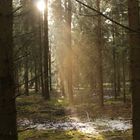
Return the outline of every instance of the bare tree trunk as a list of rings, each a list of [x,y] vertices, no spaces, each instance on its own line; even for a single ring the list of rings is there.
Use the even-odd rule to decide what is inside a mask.
[[[52,76],[51,73],[52,75],[51,66],[51,48],[50,46],[49,55],[49,88],[51,93],[52,89]]]
[[[64,72],[63,67],[60,71],[60,84],[61,88],[62,96],[66,97],[65,93],[64,82],[64,74],[63,76]]]
[[[68,78],[67,76],[68,80],[67,78],[68,90],[68,94],[70,103],[73,103],[73,85],[72,78],[73,80],[72,75],[72,55],[71,40],[71,23],[72,21],[71,22],[72,18],[71,7],[72,9],[71,4],[71,0],[68,0],[68,4],[67,11],[68,15],[67,22],[67,40],[68,54],[68,59],[67,66],[68,64],[67,68]]]
[[[115,39],[114,26],[113,27],[113,71],[114,69],[113,75],[113,79],[114,83],[113,81],[114,85],[114,98],[117,99],[117,89],[116,76],[116,50],[115,43]]]
[[[44,91],[44,85],[43,70],[43,42],[42,37],[43,39],[43,32],[42,34],[43,30],[43,20],[41,14],[39,16],[39,51],[40,57],[39,55],[40,59],[40,62],[39,60],[40,65],[39,69],[40,68],[39,72],[40,70],[40,83],[39,86],[40,84],[39,89],[41,86],[41,92],[43,97]]]
[[[38,73],[37,66],[37,61],[36,58],[34,62],[35,64],[34,65],[35,77],[37,77]],[[37,94],[38,90],[38,80],[39,78],[35,78],[35,91]]]
[[[24,65],[25,71],[24,75],[25,85],[24,84],[25,92],[24,90],[25,94],[26,95],[28,96],[29,94],[29,89],[28,80],[29,82],[28,71],[29,71],[28,68],[29,70],[28,65],[28,55],[25,59],[25,64]]]
[[[13,61],[13,48],[12,31],[13,33],[12,27],[13,23],[12,11],[12,0],[8,0],[10,1],[0,1],[0,140],[17,140],[17,134],[16,119],[16,115],[15,96],[15,84],[14,80]]]
[[[98,50],[97,54],[98,62],[97,66],[98,74],[98,79],[97,77],[98,82],[97,85],[98,83],[99,98],[101,99],[99,99],[100,101],[99,102],[100,106],[103,106],[104,104],[103,85],[103,78],[102,63],[102,40],[101,25],[102,27],[101,22],[101,15],[98,15],[97,24],[98,28],[97,26],[97,37],[98,35],[97,42],[97,52]],[[97,10],[100,11],[100,0],[95,1],[97,2]]]
[[[126,100],[126,83],[125,70],[125,52],[123,52],[122,57],[122,64],[123,78],[123,101],[125,104]]]
[[[121,89],[120,76],[120,60],[118,52],[117,54],[117,68],[116,66],[117,74],[117,97],[120,96]]]
[[[131,75],[130,73],[131,79],[132,96],[133,112],[133,121],[132,119],[133,125],[133,140],[139,140],[140,138],[140,104],[140,21],[139,8],[139,4],[138,0],[128,0],[128,6],[129,24],[130,28],[138,32],[130,32],[130,65]]]
[[[19,67],[20,67],[17,63],[15,70],[14,74],[15,72],[14,76],[15,74],[15,81],[16,85],[19,85]],[[20,87],[18,86],[16,90],[16,94],[20,94]]]
[[[50,96],[49,83],[49,45],[48,30],[48,8],[46,8],[45,12],[44,13],[44,31],[43,42],[44,56],[44,96],[46,100],[50,100]],[[46,7],[49,7],[48,6],[48,0],[44,1],[46,2]]]

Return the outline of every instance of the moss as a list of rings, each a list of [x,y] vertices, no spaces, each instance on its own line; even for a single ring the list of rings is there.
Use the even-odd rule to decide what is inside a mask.
[[[18,118],[25,118],[29,119],[31,118],[37,120],[45,119],[48,120],[63,120],[67,118],[65,115],[65,111],[64,106],[67,106],[67,102],[62,99],[52,99],[51,101],[47,101],[47,102],[39,95],[32,95],[28,96],[22,96],[18,98],[17,99],[17,106],[18,114]]]
[[[80,132],[73,130],[68,131],[58,130],[52,130],[40,131],[34,130],[30,130],[25,132],[19,133],[19,140],[47,140],[45,139],[50,140],[111,140],[115,139],[116,140],[116,139],[120,140],[118,139],[125,140],[132,140],[132,134],[131,130],[130,130],[126,132],[116,131],[105,132],[101,134],[95,136],[91,135],[86,135]]]
[[[123,131],[110,131],[102,133],[103,137],[108,140],[114,140],[112,139],[116,140],[114,139],[118,140],[116,139],[120,140],[118,139],[125,140],[132,140],[132,131],[130,130],[126,131],[125,132]]]
[[[67,120],[68,115],[65,115],[65,111],[64,107],[67,107],[68,105],[67,101],[66,101],[62,99],[52,99],[51,101],[47,101],[47,102],[39,95],[32,95],[28,96],[19,97],[17,100],[18,117],[19,119],[26,118],[30,120],[31,119],[40,122],[48,120],[52,121],[58,121],[63,120],[63,121]],[[71,131],[55,130],[49,130],[41,131],[33,130],[29,130],[19,134],[19,140],[70,140],[110,140],[114,138],[121,138],[124,140],[132,140],[131,133],[131,131],[123,132],[116,131],[112,132],[106,132],[95,136],[91,135],[87,135],[82,133],[75,130]],[[115,102],[116,101],[109,99],[106,103],[103,109],[100,109],[97,104],[91,103],[81,103],[74,106],[74,110],[75,109],[77,114],[82,117],[87,118],[87,113],[86,115],[85,109],[89,114],[90,118],[93,119],[99,116],[100,117],[103,115],[107,115],[115,117],[117,117],[117,115],[121,116],[122,114],[126,114],[125,116],[129,116],[130,115],[126,113],[129,113],[129,106],[128,104],[127,108],[123,108],[124,106],[122,103],[121,106],[119,101]],[[121,110],[120,111],[120,112],[117,111]]]
[[[27,131],[19,133],[18,137],[19,139],[20,140],[25,140],[26,138],[33,137],[35,133],[35,131]]]
[[[39,131],[31,130],[29,131],[23,132],[19,134],[19,140],[46,140],[44,139],[51,140],[104,140],[102,136],[100,135],[97,136],[85,135],[83,133],[73,130],[69,131],[57,130]]]

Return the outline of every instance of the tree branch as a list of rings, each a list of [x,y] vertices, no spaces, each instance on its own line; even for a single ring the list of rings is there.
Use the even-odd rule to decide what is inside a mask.
[[[97,13],[103,17],[114,23],[119,26],[123,28],[132,32],[139,33],[140,35],[140,32],[131,28],[120,23],[109,17],[96,9],[91,7],[88,5],[78,0],[74,0],[77,2],[91,10]]]
[[[23,7],[21,6],[17,7],[15,10],[14,9],[12,13],[14,14],[15,13]]]

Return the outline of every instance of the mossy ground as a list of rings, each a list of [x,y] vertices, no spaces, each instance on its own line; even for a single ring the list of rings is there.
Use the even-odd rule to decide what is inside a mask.
[[[81,133],[77,131],[73,131],[75,130],[70,131],[54,130],[43,131],[39,131],[33,130],[35,131],[30,131],[19,134],[19,140],[103,140],[102,136],[101,135],[97,136],[90,136],[90,135],[88,136],[87,134],[87,136],[82,133]]]
[[[32,121],[42,122],[45,120],[54,121],[58,121],[62,120],[64,121],[68,119],[69,115],[73,115],[68,113],[71,113],[64,108],[69,108],[68,103],[62,99],[53,99],[50,101],[45,101],[40,95],[32,94],[33,95],[18,97],[17,100],[18,120],[25,119],[34,120]],[[75,130],[63,131],[65,130],[43,130],[45,131],[39,130],[41,131],[37,130],[33,129],[35,130],[30,130],[24,131],[19,133],[19,140],[132,140],[131,131],[132,130],[129,130],[125,132],[121,131],[105,132],[95,136],[89,135],[84,134]],[[90,118],[92,119],[103,116],[109,116],[114,118],[117,117],[124,117],[129,118],[131,115],[130,104],[125,104],[125,105],[118,100],[117,102],[113,100],[109,100],[105,102],[105,105],[103,109],[100,109],[96,104],[89,102],[85,103],[85,101],[78,105],[77,103],[73,108],[77,112],[73,112],[74,114],[79,115],[80,118],[84,118],[87,117],[85,111],[89,113]],[[17,129],[24,129],[26,128],[21,127]]]
[[[132,140],[131,131],[123,132],[113,131],[115,132],[108,132],[102,133],[98,135],[86,135],[80,132],[73,130],[69,131],[55,130],[38,131],[36,130],[28,130],[30,131],[22,132],[19,134],[19,140]]]

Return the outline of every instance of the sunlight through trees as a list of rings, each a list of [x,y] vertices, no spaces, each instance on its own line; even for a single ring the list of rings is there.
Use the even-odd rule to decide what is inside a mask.
[[[38,140],[43,139],[54,140],[58,138],[70,140],[91,139],[103,140],[108,139],[129,139],[140,140],[139,132],[140,126],[140,113],[139,108],[140,102],[139,86],[140,71],[139,73],[140,53],[139,51],[140,41],[139,37],[140,33],[139,23],[140,17],[139,12],[140,0],[114,0],[110,1],[106,0],[39,0],[11,0],[7,1],[1,0],[0,3],[0,140],[29,140],[33,139]],[[86,124],[86,130],[96,130],[97,136],[90,136],[83,131]],[[120,130],[117,126],[119,125],[124,127]],[[127,129],[123,126],[127,122]],[[117,129],[110,130],[110,126]],[[105,120],[109,121],[108,126]],[[100,119],[101,124],[97,123]]]

